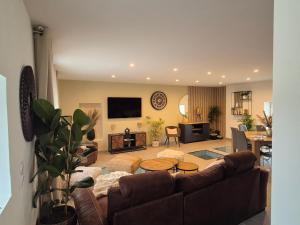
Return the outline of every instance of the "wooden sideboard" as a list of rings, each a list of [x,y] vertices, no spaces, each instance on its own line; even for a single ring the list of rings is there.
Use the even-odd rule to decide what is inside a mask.
[[[209,137],[209,123],[203,122],[196,122],[194,123],[179,123],[179,127],[181,132],[180,139],[181,142],[183,143],[187,143],[201,141],[207,140]]]
[[[127,138],[125,135],[125,133],[121,133],[111,134],[108,135],[108,151],[113,154],[118,153],[130,151],[133,151],[146,149],[146,132],[132,132]]]

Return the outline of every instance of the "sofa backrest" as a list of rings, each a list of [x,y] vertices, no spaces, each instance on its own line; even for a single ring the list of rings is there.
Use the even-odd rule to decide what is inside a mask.
[[[138,174],[130,176],[121,177],[119,181],[119,187],[115,188],[110,188],[108,192],[108,221],[111,223],[113,220],[114,214],[120,211],[125,209],[143,204],[148,202],[153,201],[175,194],[175,182],[173,177],[166,171],[161,171],[157,172],[154,172],[142,174]]]
[[[182,192],[185,194],[187,194],[200,189],[204,188],[222,180],[224,177],[224,169],[223,164],[218,164],[196,173],[188,174],[178,174],[175,179],[176,187],[176,191],[178,192]]]

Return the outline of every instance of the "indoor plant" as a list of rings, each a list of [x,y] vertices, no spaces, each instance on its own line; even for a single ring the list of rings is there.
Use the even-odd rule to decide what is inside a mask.
[[[211,107],[210,107],[208,115],[208,120],[210,124],[211,128],[210,130],[212,134],[220,135],[220,131],[216,129],[218,120],[220,115],[221,115],[221,112],[219,107],[217,106],[213,106]]]
[[[92,122],[91,126],[94,127],[96,124],[100,116],[99,117],[99,113],[98,110],[94,109],[95,110],[92,110],[88,112],[88,116],[91,120]],[[87,139],[92,142],[93,141],[94,141],[96,136],[95,131],[95,130],[93,127],[91,130],[87,132]]]
[[[33,113],[35,118],[34,127],[36,136],[35,147],[35,153],[37,161],[37,171],[30,181],[32,181],[38,176],[38,185],[32,201],[35,208],[39,205],[39,219],[38,224],[60,224],[58,225],[76,224],[76,216],[75,211],[72,207],[68,205],[71,193],[78,187],[82,188],[91,186],[95,183],[92,178],[88,177],[71,185],[70,181],[73,173],[83,172],[75,169],[80,163],[80,159],[77,157],[76,152],[81,143],[83,135],[84,135],[93,128],[93,122],[84,112],[79,109],[75,110],[73,117],[73,122],[70,123],[61,116],[62,112],[61,109],[55,109],[51,103],[43,99],[38,99],[33,102]],[[59,177],[61,180],[62,184],[59,188],[56,182]]]
[[[251,130],[253,126],[254,119],[252,117],[252,115],[251,115],[246,112],[246,113],[243,114],[242,119],[239,120],[239,122],[240,122],[247,127],[247,130]]]
[[[162,136],[164,120],[163,121],[160,117],[158,120],[152,120],[151,117],[148,116],[147,118],[146,116],[147,122],[150,126],[149,130],[152,141],[152,146],[154,147],[158,147],[160,142],[161,136]]]
[[[271,115],[269,116],[266,115],[265,111],[263,111],[264,116],[263,117],[259,115],[257,115],[257,116],[261,122],[266,128],[267,136],[272,136],[272,117]]]

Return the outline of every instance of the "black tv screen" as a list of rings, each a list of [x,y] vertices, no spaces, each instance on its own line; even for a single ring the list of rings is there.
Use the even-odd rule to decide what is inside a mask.
[[[108,118],[130,118],[141,117],[141,98],[133,98],[115,97],[108,97]]]

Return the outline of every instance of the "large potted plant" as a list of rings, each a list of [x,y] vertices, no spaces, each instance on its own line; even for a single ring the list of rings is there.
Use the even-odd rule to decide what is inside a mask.
[[[73,173],[83,172],[75,169],[80,164],[80,160],[77,156],[76,152],[81,143],[83,136],[93,128],[93,122],[84,112],[79,109],[75,110],[73,117],[73,122],[69,122],[61,117],[62,112],[61,109],[55,109],[51,103],[43,99],[39,99],[33,102],[33,112],[35,116],[34,126],[36,135],[35,148],[35,153],[37,161],[37,171],[30,181],[38,177],[37,188],[32,200],[34,208],[39,206],[39,215],[38,224],[72,225],[77,223],[76,216],[74,208],[69,205],[70,195],[77,188],[84,188],[92,186],[94,182],[92,178],[88,177],[80,181],[71,184],[71,178]],[[60,179],[62,184],[58,186],[56,181]]]
[[[208,119],[210,126],[210,138],[213,139],[217,139],[218,135],[220,135],[220,131],[216,129],[217,125],[217,120],[218,122],[219,117],[221,114],[220,108],[217,106],[211,106],[208,113]]]
[[[147,118],[146,116],[147,122],[149,125],[149,131],[152,141],[152,146],[154,147],[158,147],[162,136],[163,130],[164,119],[163,121],[160,117],[158,120],[152,120],[151,117],[148,116]]]

